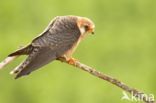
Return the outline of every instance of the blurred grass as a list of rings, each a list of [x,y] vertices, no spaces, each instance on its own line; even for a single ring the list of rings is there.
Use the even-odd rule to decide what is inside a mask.
[[[156,95],[156,45],[156,5],[156,0],[98,0],[94,1],[84,0],[75,1],[71,0],[62,1],[56,0],[6,0],[0,0],[0,60],[6,57],[9,53],[13,51],[21,45],[25,45],[28,43],[41,32],[42,32],[52,18],[59,15],[74,15],[85,16],[92,19],[96,25],[96,33],[94,36],[90,36],[80,44],[74,56],[84,63],[94,67],[103,72],[118,78],[126,83],[147,93],[152,93]],[[26,77],[16,80],[15,80],[7,73],[22,61],[26,57],[21,57],[8,66],[3,70],[0,71],[0,103],[47,103],[51,102],[58,103],[107,103],[133,103],[130,101],[124,101],[120,100],[122,93],[120,89],[103,81],[65,64],[56,61],[48,65]]]

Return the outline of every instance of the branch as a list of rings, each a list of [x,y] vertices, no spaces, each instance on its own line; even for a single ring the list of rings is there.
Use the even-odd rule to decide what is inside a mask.
[[[18,57],[19,56],[14,56],[12,57],[8,57],[1,62],[0,63],[0,69],[4,68],[5,66]]]
[[[106,81],[120,88],[134,96],[140,100],[144,101],[146,103],[156,103],[153,99],[152,101],[151,98],[144,93],[139,91],[136,89],[130,87],[117,79],[105,74],[100,72],[93,68],[82,63],[78,61],[75,61],[75,64],[70,64],[71,65],[77,67],[77,68],[87,72],[95,76],[96,77],[97,77]],[[64,62],[68,64],[69,64],[67,61],[64,60],[63,62]]]
[[[146,94],[137,90],[137,89],[132,88],[122,82],[117,79],[105,74],[100,72],[93,68],[82,63],[78,61],[74,61],[76,62],[73,64],[69,64],[69,62],[64,59],[60,59],[59,61],[64,62],[75,67],[77,67],[77,68],[87,72],[95,76],[96,77],[97,77],[106,81],[120,88],[129,93],[135,97],[139,99],[137,100],[142,100],[146,103],[156,103],[153,99],[152,101],[151,98]],[[3,61],[0,63],[0,69],[2,68],[18,57],[19,56],[15,56],[11,57],[8,57]]]

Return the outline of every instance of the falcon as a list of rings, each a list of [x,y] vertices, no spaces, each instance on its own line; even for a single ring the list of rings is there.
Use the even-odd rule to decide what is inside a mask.
[[[43,66],[54,60],[59,60],[64,59],[69,63],[71,64],[75,62],[75,59],[71,57],[76,48],[82,39],[86,37],[88,33],[94,33],[94,29],[95,27],[93,22],[89,19],[85,17],[75,16],[57,16],[52,20],[48,26],[39,36],[32,40],[32,42],[28,45],[8,55],[8,57],[11,57],[23,55],[28,55],[28,56],[24,62],[23,62],[12,71],[11,70],[11,74],[16,74],[16,75],[15,79],[29,74],[33,71],[38,69]]]

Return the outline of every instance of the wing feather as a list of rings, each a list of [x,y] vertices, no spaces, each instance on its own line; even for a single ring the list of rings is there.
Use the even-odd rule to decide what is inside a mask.
[[[37,69],[46,64],[47,64],[52,61],[63,55],[65,52],[71,48],[72,48],[73,44],[77,41],[80,35],[80,32],[75,21],[71,22],[69,22],[70,20],[71,19],[65,20],[65,18],[61,18],[54,21],[56,22],[52,24],[54,25],[48,29],[40,36],[36,38],[32,41],[32,45],[34,48],[30,54],[25,61],[14,70],[17,74],[16,78],[18,78],[24,75],[26,75]],[[65,21],[67,22],[62,22]],[[71,23],[70,25],[68,24]]]

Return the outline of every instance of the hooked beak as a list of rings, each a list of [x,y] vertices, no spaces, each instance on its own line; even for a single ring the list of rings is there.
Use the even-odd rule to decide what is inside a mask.
[[[95,26],[93,25],[90,29],[91,34],[94,35],[95,31],[94,33]]]
[[[94,28],[91,28],[87,31],[90,33],[93,35],[94,35]]]
[[[93,36],[95,32],[94,33],[94,28],[92,28],[91,30],[90,28],[90,32]]]

